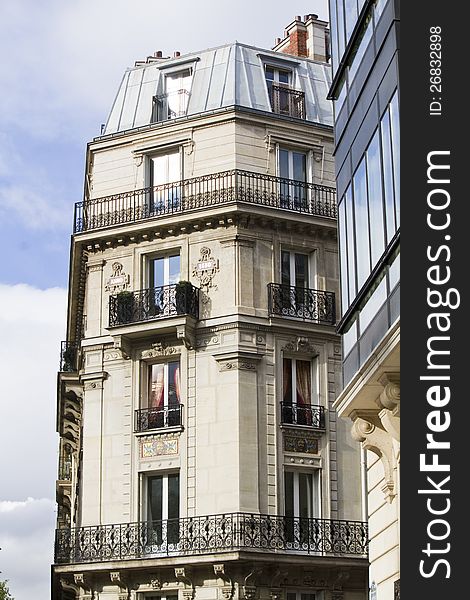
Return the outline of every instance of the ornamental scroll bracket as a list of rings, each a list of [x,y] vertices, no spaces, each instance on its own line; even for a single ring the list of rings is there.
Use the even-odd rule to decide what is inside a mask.
[[[221,589],[222,595],[225,600],[231,600],[233,596],[234,592],[234,583],[231,577],[227,573],[224,564],[213,564],[214,573],[218,578],[222,580],[224,584]]]
[[[393,444],[391,436],[380,426],[380,422],[375,411],[363,410],[365,411],[354,411],[350,416],[354,420],[351,433],[354,440],[361,442],[363,448],[372,452],[380,458],[384,469],[384,477],[385,481],[382,490],[387,501],[391,503],[396,495],[396,491],[395,478],[394,474],[396,462],[394,454]]]
[[[177,580],[183,582],[184,586],[188,586],[183,589],[183,597],[187,600],[193,600],[195,596],[195,587],[192,579],[190,576],[190,572],[184,567],[176,567],[175,570],[175,576]]]
[[[202,247],[200,251],[200,257],[193,269],[193,276],[199,281],[200,289],[208,294],[210,287],[217,291],[217,286],[213,281],[215,276],[219,270],[219,260],[213,257],[211,249],[207,247]]]

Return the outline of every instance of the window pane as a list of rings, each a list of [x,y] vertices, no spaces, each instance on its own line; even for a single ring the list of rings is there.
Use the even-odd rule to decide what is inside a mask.
[[[282,251],[281,256],[281,284],[290,286],[290,252]]]
[[[339,54],[338,41],[337,21],[336,16],[336,4],[335,0],[330,0],[329,5],[330,24],[331,24],[330,30],[331,42],[331,52],[332,70],[334,76],[339,61],[338,52]]]
[[[354,176],[353,182],[354,186],[355,229],[356,237],[357,282],[359,290],[366,280],[371,270],[370,263],[369,234],[369,226],[367,200],[367,191],[365,169],[365,159],[363,159]]]
[[[337,9],[338,31],[339,55],[338,64],[344,52],[345,48],[345,27],[344,4],[344,0],[337,0]]]
[[[390,266],[389,271],[389,289],[391,293],[395,287],[400,280],[400,255],[399,253]]]
[[[169,279],[168,283],[169,285],[177,283],[180,279],[180,255],[169,256]]]
[[[168,406],[175,406],[179,405],[180,401],[180,370],[179,361],[177,362],[172,362],[168,363]]]
[[[285,475],[285,517],[294,517],[294,498],[293,477],[293,473],[286,470]]]
[[[164,376],[164,364],[155,364],[150,367],[149,395],[148,408],[162,408],[164,404],[164,389],[165,385]]]
[[[349,305],[348,273],[347,264],[347,243],[346,234],[345,211],[345,207],[346,203],[344,199],[339,206],[339,213],[338,217],[339,223],[339,234],[340,256],[340,266],[341,288],[341,296],[342,312],[344,313]]]
[[[383,278],[362,309],[361,309],[359,317],[359,327],[360,335],[362,335],[377,313],[387,298],[386,281],[385,276]]]
[[[168,155],[168,164],[167,179],[167,183],[179,181],[180,179],[180,156],[179,152],[175,152]]]
[[[382,172],[380,156],[379,135],[378,128],[367,150],[367,167],[368,189],[369,209],[370,217],[371,251],[372,265],[376,264],[383,253],[385,248],[384,231],[383,203],[382,194]]]
[[[179,519],[179,505],[180,501],[179,494],[179,474],[168,475],[168,519]]]
[[[352,196],[351,187],[350,185],[345,194],[346,214],[347,246],[348,272],[349,294],[350,304],[356,295],[356,276],[355,253],[355,226],[353,212],[353,201]]]
[[[289,72],[283,71],[279,71],[279,83],[285,84],[289,84]]]
[[[355,25],[356,25],[358,15],[357,10],[357,4],[356,0],[345,0],[345,11],[346,33],[346,38],[348,41],[350,37]]]
[[[397,226],[399,228],[400,220],[400,136],[399,117],[398,94],[396,91],[395,94],[390,104],[391,126],[392,147],[394,180],[395,196],[395,203]]]
[[[312,475],[305,473],[299,473],[299,517],[304,518],[309,518],[313,516],[312,511]]]
[[[299,406],[311,405],[311,391],[312,387],[311,382],[311,365],[310,361],[296,360],[296,401]]]
[[[382,118],[381,125],[382,146],[383,164],[384,190],[385,194],[385,205],[386,223],[387,245],[393,237],[396,231],[395,209],[394,186],[394,180],[391,142],[390,125],[390,117],[388,109]]]
[[[153,521],[160,521],[162,518],[162,477],[160,476],[148,478],[148,520]]]
[[[271,67],[266,67],[265,72],[266,79],[272,81],[274,80],[274,69]]]
[[[292,178],[297,181],[306,182],[306,155],[303,153],[293,152],[293,169]]]
[[[299,254],[295,253],[295,286],[297,287],[308,288],[308,256],[303,254]]]
[[[279,151],[279,173],[280,177],[289,178],[289,154],[287,150],[281,149]]]
[[[353,56],[352,61],[349,68],[349,84],[351,85],[352,82],[362,61],[364,55],[366,51],[372,36],[372,13],[369,12],[368,16],[366,18],[362,32],[358,40],[356,49],[353,52]]]

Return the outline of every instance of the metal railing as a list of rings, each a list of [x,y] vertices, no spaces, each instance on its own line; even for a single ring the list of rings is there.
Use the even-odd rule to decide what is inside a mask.
[[[305,104],[305,95],[303,91],[290,88],[286,86],[271,84],[268,89],[271,106],[272,110],[274,113],[302,119],[306,119]]]
[[[74,218],[74,232],[77,233],[121,224],[138,222],[147,219],[201,209],[231,203],[247,203],[334,219],[337,215],[335,188],[315,184],[240,170],[231,170],[213,174],[126,192],[76,203]]]
[[[190,315],[197,319],[199,311],[199,289],[188,282],[184,282],[184,285],[180,283],[141,290],[133,292],[127,291],[111,296],[109,300],[109,327],[169,317],[179,315]]]
[[[293,424],[307,426],[321,430],[325,430],[325,411],[323,406],[315,405],[301,405],[297,403],[291,403],[281,402],[281,420],[282,424]]]
[[[67,341],[62,341],[61,344],[60,360],[60,364],[59,368],[60,372],[73,372],[78,371],[78,365],[79,343],[74,341],[75,342]]]
[[[324,324],[334,325],[336,320],[335,301],[335,294],[332,292],[316,290],[308,288],[297,287],[273,283],[268,284],[268,310],[270,316],[292,317]]]
[[[159,429],[182,425],[182,411],[183,405],[180,404],[175,406],[171,405],[159,408],[146,408],[135,410],[135,432],[142,432],[150,430]]]
[[[55,542],[55,563],[75,563],[96,562],[126,559],[138,559],[172,555],[195,555],[240,549],[274,553],[287,552],[320,555],[335,555],[366,558],[368,541],[367,524],[362,522],[261,515],[244,513],[224,514],[157,521],[107,525],[57,530]]]

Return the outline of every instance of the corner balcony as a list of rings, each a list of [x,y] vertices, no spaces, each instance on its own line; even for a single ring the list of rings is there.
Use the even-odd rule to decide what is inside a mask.
[[[133,292],[127,291],[111,296],[109,300],[109,328],[113,327],[162,319],[178,316],[190,316],[197,320],[199,312],[199,289],[188,282],[180,282],[175,284],[150,288]]]
[[[328,520],[312,518],[300,518],[242,513],[231,513],[215,515],[148,522],[129,523],[56,530],[55,562],[59,564],[70,564],[177,556],[190,556],[242,550],[273,554],[283,554],[363,558],[367,557],[368,535],[367,523],[356,521]]]
[[[285,317],[327,325],[334,325],[336,321],[335,300],[335,294],[331,292],[299,287],[290,286],[281,284],[271,283],[268,286],[268,311],[270,317]]]
[[[121,225],[142,222],[160,217],[202,210],[212,207],[238,204],[257,205],[274,209],[332,219],[336,219],[337,213],[335,189],[315,184],[240,170],[232,170],[136,190],[80,202],[75,204],[74,233],[79,233]]]
[[[175,427],[181,427],[182,423],[182,413],[183,405],[181,404],[174,406],[168,406],[160,408],[146,408],[135,410],[135,416],[134,433],[140,433],[146,432],[153,433]]]
[[[78,362],[80,343],[73,341],[62,341],[61,345],[59,372],[74,372],[78,371]]]
[[[281,402],[281,425],[294,425],[311,428],[320,431],[325,431],[325,410],[323,406],[315,405],[303,405],[296,403],[291,403]]]

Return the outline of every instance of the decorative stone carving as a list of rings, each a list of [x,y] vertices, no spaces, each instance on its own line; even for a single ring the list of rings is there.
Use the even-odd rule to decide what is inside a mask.
[[[351,416],[354,421],[352,429],[352,434],[353,438],[361,443],[363,448],[371,451],[377,455],[381,460],[384,470],[384,474],[385,482],[382,488],[386,500],[390,503],[396,495],[396,490],[394,473],[395,467],[395,459],[392,440],[389,434],[375,423],[372,422],[375,415],[369,416],[367,410],[359,412],[354,412]]]
[[[87,266],[88,272],[101,272],[105,263],[105,261],[101,259],[102,260],[96,260],[92,262],[88,262],[86,266]]]
[[[216,274],[219,270],[219,261],[211,255],[211,249],[207,247],[202,247],[200,251],[200,257],[193,269],[193,276],[198,279],[201,290],[208,292],[210,288],[217,290],[217,285],[214,284],[213,280]]]
[[[79,587],[82,592],[82,598],[89,600],[94,600],[95,596],[95,592],[92,586],[92,580],[87,576],[82,573],[74,573],[74,581],[75,585]]]
[[[150,440],[142,439],[140,443],[141,449],[141,459],[150,458],[158,456],[177,455],[178,453],[178,438],[162,437],[164,436]]]
[[[153,588],[151,589],[159,590],[162,588],[162,584],[161,580],[157,577],[153,579],[151,579],[150,584],[150,586]]]
[[[193,328],[187,325],[180,325],[176,327],[176,335],[177,339],[182,341],[184,345],[187,349],[195,349],[195,332]]]
[[[380,382],[384,387],[380,395],[376,400],[377,405],[382,409],[379,413],[379,417],[384,428],[397,442],[400,442],[400,375],[397,373],[386,373],[381,377]]]
[[[201,338],[197,340],[196,345],[197,348],[205,347],[220,344],[220,340],[219,336],[215,335],[213,335],[213,336]]]
[[[151,349],[141,351],[141,359],[160,357],[165,356],[169,356],[179,353],[179,348],[168,344],[166,341],[162,340],[157,342],[152,345]]]
[[[255,363],[245,359],[234,359],[234,360],[219,362],[219,371],[241,370],[256,371],[256,365]]]
[[[254,586],[248,586],[244,585],[242,589],[243,591],[243,595],[246,600],[255,600],[257,591],[257,588]]]
[[[117,261],[112,264],[112,275],[106,280],[105,287],[105,291],[112,294],[116,294],[127,289],[129,287],[130,281],[129,275],[124,273],[122,264]]]
[[[283,433],[284,451],[291,452],[309,454],[318,454],[319,450],[318,445],[318,439],[314,436],[307,433],[294,431],[287,431]]]
[[[121,360],[125,358],[126,358],[123,353],[119,348],[115,348],[117,349],[110,349],[105,351],[103,357],[104,362],[108,362],[116,360]]]
[[[318,350],[309,338],[298,336],[285,344],[283,348],[284,352],[292,352],[313,355],[311,356],[316,356],[320,353]]]

